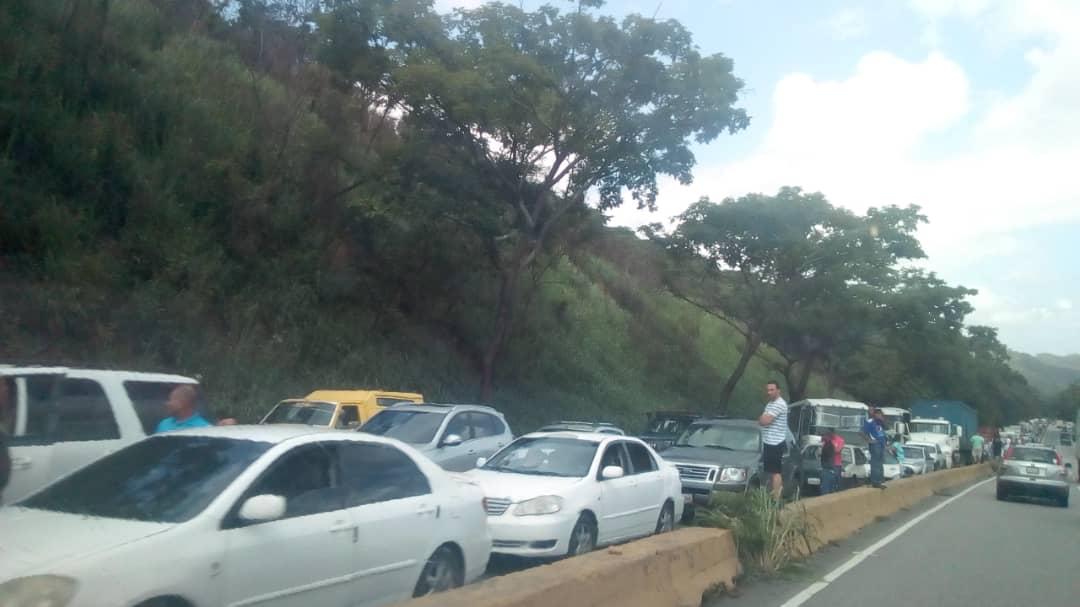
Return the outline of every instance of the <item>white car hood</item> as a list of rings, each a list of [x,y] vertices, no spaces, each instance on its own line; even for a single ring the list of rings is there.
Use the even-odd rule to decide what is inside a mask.
[[[0,582],[23,575],[52,572],[52,566],[60,566],[68,559],[80,559],[171,529],[174,524],[143,522],[100,518],[10,506],[0,509]]]
[[[540,496],[549,495],[564,495],[572,487],[582,482],[583,478],[554,477],[548,476],[530,475],[475,469],[462,474],[462,479],[476,484],[481,487],[486,497],[510,499],[514,503]]]

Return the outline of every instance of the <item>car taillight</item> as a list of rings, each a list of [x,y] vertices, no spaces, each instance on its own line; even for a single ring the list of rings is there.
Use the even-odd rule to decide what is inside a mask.
[[[1004,456],[1004,459],[1012,459],[1013,449],[1011,446],[1006,452]]]

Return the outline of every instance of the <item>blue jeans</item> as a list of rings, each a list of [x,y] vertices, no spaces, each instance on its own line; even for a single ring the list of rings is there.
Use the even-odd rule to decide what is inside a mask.
[[[827,494],[836,492],[839,490],[840,468],[834,465],[824,466],[822,470],[821,491],[822,494]]]
[[[870,480],[872,485],[881,485],[884,479],[884,445],[877,443],[873,443],[869,445],[870,455]]]

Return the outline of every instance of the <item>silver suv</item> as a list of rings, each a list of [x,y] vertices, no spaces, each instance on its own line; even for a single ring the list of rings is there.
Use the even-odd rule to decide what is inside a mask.
[[[997,499],[1002,500],[1014,495],[1024,495],[1030,497],[1048,497],[1054,499],[1060,507],[1068,507],[1070,491],[1068,472],[1059,454],[1049,446],[1029,445],[1010,447],[998,471],[996,486]]]
[[[409,444],[446,470],[460,472],[474,468],[479,457],[487,458],[513,440],[513,435],[503,415],[491,407],[475,405],[437,404],[426,403],[420,404],[401,403],[382,410],[360,427],[358,431],[397,439]]]

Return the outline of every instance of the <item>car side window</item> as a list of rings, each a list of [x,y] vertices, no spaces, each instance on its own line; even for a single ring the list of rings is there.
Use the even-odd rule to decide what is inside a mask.
[[[359,426],[359,408],[355,405],[342,405],[338,418],[337,424],[337,428],[353,428]]]
[[[120,435],[110,402],[99,382],[89,379],[64,378],[61,382],[59,392],[46,421],[45,433],[49,438],[59,441],[86,441],[118,439]]]
[[[139,419],[145,433],[149,435],[154,433],[159,423],[169,415],[165,409],[165,404],[171,391],[177,386],[173,383],[150,381],[125,381],[123,385]]]
[[[867,463],[867,459],[864,453],[861,449],[855,449],[855,461],[856,465],[863,465]]]
[[[340,446],[342,478],[346,507],[353,507],[423,495],[431,494],[430,482],[412,459],[396,448],[387,445],[349,441]]]
[[[624,446],[624,442],[619,442],[611,443],[605,450],[601,460],[598,475],[608,466],[618,466],[622,468],[626,474],[630,474],[631,470],[626,452]]]
[[[852,453],[853,449],[849,447],[842,450],[842,463],[845,465],[851,465],[854,461]]]
[[[458,435],[465,441],[472,439],[468,412],[462,412],[454,415],[449,422],[443,434],[443,439],[451,435]]]
[[[629,458],[633,467],[633,474],[639,474],[646,473],[658,470],[656,463],[646,447],[638,443],[632,442],[627,442],[626,447],[629,453]]]
[[[317,443],[298,447],[281,456],[246,493],[237,508],[245,499],[258,495],[268,494],[281,496],[286,499],[286,512],[283,518],[292,518],[339,510],[345,507],[345,490],[340,486],[337,462],[338,443]]]
[[[491,414],[473,411],[469,414],[471,417],[471,425],[474,438],[480,438],[500,435],[504,432],[505,426],[498,418]]]

